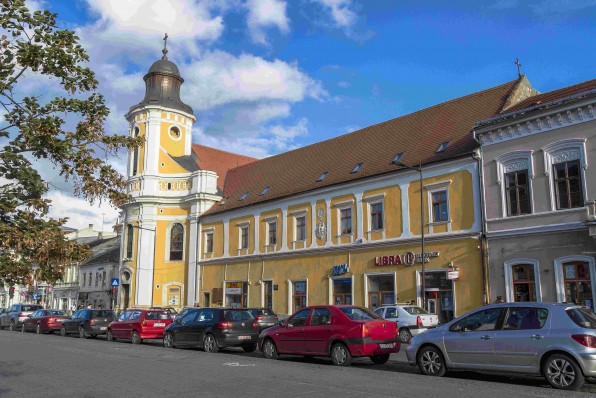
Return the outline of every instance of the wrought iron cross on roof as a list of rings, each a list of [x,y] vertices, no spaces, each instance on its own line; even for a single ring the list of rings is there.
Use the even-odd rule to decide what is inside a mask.
[[[521,69],[522,64],[520,62],[518,58],[517,57],[514,63],[517,67],[518,71],[518,77],[521,77],[522,76]]]
[[[167,54],[168,52],[167,47],[167,43],[168,35],[166,32],[165,35],[163,39],[164,41],[164,47],[162,51],[163,55],[162,59],[167,59]]]

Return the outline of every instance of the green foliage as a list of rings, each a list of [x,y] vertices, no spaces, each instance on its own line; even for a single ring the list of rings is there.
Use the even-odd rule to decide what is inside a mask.
[[[50,202],[42,197],[49,189],[30,160],[47,159],[53,163],[62,177],[73,182],[75,194],[92,203],[106,199],[117,206],[128,201],[128,196],[124,193],[125,179],[104,160],[122,148],[132,149],[141,144],[140,140],[118,135],[108,135],[103,126],[109,113],[102,95],[95,91],[98,85],[92,70],[87,67],[88,56],[79,43],[79,38],[71,31],[59,29],[56,22],[57,15],[46,10],[31,12],[27,9],[23,0],[0,0],[0,105],[5,114],[5,122],[0,125],[0,139],[5,144],[0,150],[0,284],[30,283],[34,278],[52,283],[61,278],[63,266],[82,260],[90,254],[88,247],[64,240],[61,228],[67,219],[54,220],[48,217]],[[42,103],[43,98],[29,96],[19,90],[22,79],[35,74],[44,78],[57,80],[63,93]],[[70,132],[64,119],[76,119],[76,126]]]

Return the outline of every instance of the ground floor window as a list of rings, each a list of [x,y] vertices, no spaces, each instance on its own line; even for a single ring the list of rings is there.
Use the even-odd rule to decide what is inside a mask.
[[[395,278],[393,274],[387,274],[385,275],[371,275],[367,276],[368,280],[368,306],[373,310],[384,304],[396,304],[395,291]]]
[[[589,264],[585,262],[570,262],[563,264],[563,270],[565,293],[565,301],[574,303],[574,304],[586,306],[592,308],[593,304],[593,295],[590,269]]]
[[[512,267],[512,271],[513,297],[515,302],[532,302],[536,301],[536,285],[534,265],[532,264],[519,264]]]
[[[167,298],[168,306],[177,307],[180,305],[180,300],[181,294],[180,287],[178,286],[169,286],[167,292]]]
[[[263,284],[264,293],[263,300],[263,307],[268,309],[272,309],[273,307],[273,281],[264,281]]]
[[[225,295],[226,299],[225,302],[226,307],[233,308],[242,308],[247,307],[247,298],[248,286],[247,282],[226,282],[225,287]]]
[[[333,305],[352,305],[352,280],[350,277],[345,279],[333,279]]]
[[[447,271],[425,271],[425,288],[426,310],[431,313],[437,314],[440,323],[446,323],[453,319],[455,312],[454,303],[453,282],[447,278]]]
[[[307,281],[294,281],[293,284],[292,299],[293,307],[293,311],[295,312],[302,308],[307,306]]]

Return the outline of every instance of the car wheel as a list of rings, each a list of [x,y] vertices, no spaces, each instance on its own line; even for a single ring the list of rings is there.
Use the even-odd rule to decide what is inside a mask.
[[[348,349],[344,344],[340,343],[336,343],[331,350],[331,358],[334,365],[339,366],[350,366],[352,361],[352,357]]]
[[[40,324],[37,324],[36,327],[36,334],[42,334],[41,328]]]
[[[21,326],[21,332],[25,333],[24,332],[26,331],[24,322]]]
[[[423,374],[431,376],[444,376],[446,372],[445,362],[441,353],[436,347],[431,346],[427,346],[422,349],[419,353],[417,362],[420,370]]]
[[[9,326],[9,330],[11,331],[15,331],[16,327],[14,321],[11,321]]]
[[[79,338],[86,338],[89,336],[87,336],[83,327],[80,327],[79,330]]]
[[[106,335],[107,342],[108,341],[113,342],[115,339],[113,337],[112,331],[109,329],[108,328]]]
[[[276,347],[275,343],[271,339],[267,339],[263,344],[262,350],[263,352],[264,357],[268,359],[277,359],[279,358],[279,354]]]
[[[67,335],[66,330],[64,326],[62,326],[60,330],[60,332],[61,336],[66,337]]]
[[[133,331],[131,339],[131,343],[134,344],[139,344],[143,341],[142,340],[139,335],[136,331]]]
[[[165,348],[175,348],[174,339],[173,335],[172,334],[168,332],[169,333],[166,333],[163,339],[163,343]]]
[[[244,346],[242,347],[244,351],[248,353],[253,352],[256,350],[257,346],[256,344],[252,344],[254,345]]]
[[[412,338],[412,335],[408,328],[402,328],[399,330],[399,334],[401,341],[401,342],[406,343]]]
[[[379,355],[374,355],[370,356],[371,361],[375,364],[384,364],[389,360],[390,356],[390,354],[381,354]]]
[[[543,373],[546,379],[551,386],[558,389],[569,390],[577,390],[584,384],[585,378],[580,368],[572,358],[564,354],[554,354],[549,357],[543,366]]]
[[[217,353],[219,351],[219,347],[217,344],[216,340],[213,335],[209,334],[207,335],[206,335],[204,339],[203,346],[205,352],[213,353]]]

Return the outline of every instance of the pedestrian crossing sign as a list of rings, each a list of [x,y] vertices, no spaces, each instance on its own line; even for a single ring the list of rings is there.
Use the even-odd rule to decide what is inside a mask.
[[[112,287],[116,287],[119,286],[119,278],[112,278],[111,281],[111,285]]]

